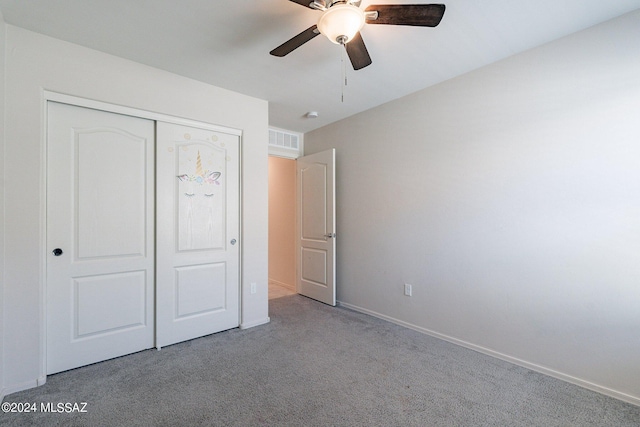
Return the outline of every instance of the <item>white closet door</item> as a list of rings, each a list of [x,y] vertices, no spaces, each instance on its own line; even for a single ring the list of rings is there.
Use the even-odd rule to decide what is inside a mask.
[[[157,122],[157,193],[156,197],[157,221],[157,325],[156,346],[161,347],[239,326],[239,259],[240,253],[239,212],[239,136],[190,127]]]
[[[153,347],[154,337],[154,121],[51,102],[48,106],[47,169],[47,261],[46,285],[47,341],[47,374],[54,373]]]

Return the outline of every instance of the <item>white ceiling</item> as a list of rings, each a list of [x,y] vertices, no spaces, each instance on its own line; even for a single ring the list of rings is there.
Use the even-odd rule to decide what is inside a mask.
[[[341,48],[320,35],[282,59],[269,55],[269,51],[317,22],[321,13],[287,0],[0,0],[0,9],[7,23],[139,62],[221,87],[269,101],[270,125],[300,132],[306,132],[475,69],[639,8],[639,0],[441,0],[447,7],[442,23],[436,28],[366,25],[361,32],[373,61],[372,65],[355,73],[347,61],[348,84],[341,103]],[[399,4],[430,3],[423,0],[363,0],[361,8],[373,4]],[[303,114],[311,110],[320,112],[318,119],[306,119]]]

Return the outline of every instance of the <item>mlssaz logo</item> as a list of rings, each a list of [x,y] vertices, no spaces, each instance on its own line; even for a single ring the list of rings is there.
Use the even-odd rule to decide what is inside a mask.
[[[42,402],[41,405],[40,412],[55,413],[87,413],[87,403],[85,402],[76,403],[64,402],[55,403],[49,402]]]

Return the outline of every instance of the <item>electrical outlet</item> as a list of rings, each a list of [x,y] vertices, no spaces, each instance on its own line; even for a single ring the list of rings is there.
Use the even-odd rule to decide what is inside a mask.
[[[411,297],[412,295],[412,285],[410,284],[406,284],[405,282],[404,287],[404,295],[407,296]]]
[[[257,284],[254,282],[252,282],[250,286],[250,290],[251,294],[255,294],[257,291]]]

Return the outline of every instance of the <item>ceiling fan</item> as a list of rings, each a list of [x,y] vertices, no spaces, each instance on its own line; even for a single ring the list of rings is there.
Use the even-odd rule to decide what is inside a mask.
[[[434,27],[439,24],[444,14],[445,4],[408,4],[370,5],[364,10],[360,9],[361,0],[289,0],[293,2],[312,9],[323,11],[318,23],[305,30],[271,51],[271,55],[281,57],[285,56],[320,34],[324,35],[332,42],[344,46],[355,71],[370,65],[372,61],[360,33],[361,28],[366,24],[404,25]]]

